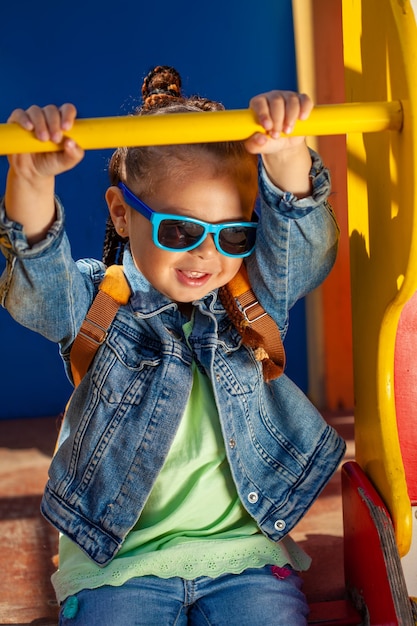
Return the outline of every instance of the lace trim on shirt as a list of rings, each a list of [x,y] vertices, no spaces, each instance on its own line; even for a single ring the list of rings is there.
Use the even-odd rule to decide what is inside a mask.
[[[191,546],[181,545],[171,549],[126,558],[116,559],[103,569],[86,565],[78,571],[68,572],[62,581],[58,572],[51,577],[59,602],[85,588],[93,589],[105,585],[120,586],[131,578],[149,575],[157,576],[161,578],[181,577],[188,580],[203,576],[215,578],[224,574],[238,574],[250,567],[262,567],[266,565],[274,565],[283,566],[288,564],[297,570],[307,570],[310,564],[310,558],[289,538],[291,543],[287,546],[270,542],[259,545],[258,538],[265,541],[265,537],[257,537],[250,547],[238,548],[235,541],[231,552],[231,545],[226,547],[224,542],[195,542]]]

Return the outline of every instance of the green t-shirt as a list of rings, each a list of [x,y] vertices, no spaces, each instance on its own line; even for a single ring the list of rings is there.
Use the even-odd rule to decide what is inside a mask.
[[[288,537],[277,543],[272,542],[260,532],[255,522],[242,506],[234,485],[227,459],[212,388],[209,380],[193,363],[193,385],[186,409],[170,451],[138,522],[128,535],[116,557],[103,569],[89,559],[79,547],[64,535],[59,538],[59,570],[51,577],[59,602],[85,588],[95,588],[105,585],[120,585],[134,577],[152,575],[167,578],[177,576],[188,579],[204,576],[216,577],[226,573],[239,573],[250,567],[261,567],[268,564],[282,566],[288,563],[298,570],[308,569],[310,558]],[[190,322],[183,330],[190,332]]]

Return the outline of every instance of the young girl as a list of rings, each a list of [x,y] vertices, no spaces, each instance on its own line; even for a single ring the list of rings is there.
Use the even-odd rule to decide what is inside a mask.
[[[62,151],[10,156],[6,193],[0,216],[1,247],[8,261],[0,287],[2,302],[16,320],[58,343],[70,377],[70,351],[108,265],[120,259],[132,293],[128,303],[121,306],[86,375],[74,392],[63,423],[42,504],[43,515],[60,530],[59,569],[52,579],[60,605],[60,625],[140,626],[206,625],[216,626],[305,625],[308,608],[297,572],[307,568],[310,560],[288,535],[321,491],[341,461],[345,444],[288,377],[270,371],[268,356],[245,331],[247,325],[230,292],[229,284],[245,262],[255,295],[285,336],[290,306],[325,279],[335,259],[339,231],[327,200],[330,187],[328,172],[302,138],[285,137],[296,121],[307,117],[313,105],[307,96],[285,91],[273,91],[253,98],[250,105],[267,134],[257,133],[245,142],[117,149],[110,162],[111,187],[105,192],[110,218],[106,235],[104,262],[88,259],[74,263],[63,227],[64,209],[54,194],[54,177],[80,163],[84,151],[64,134],[72,125],[77,112],[71,104],[15,110],[8,120],[61,145]],[[182,97],[180,77],[172,67],[157,67],[144,79],[142,115],[222,109],[222,105],[200,98]],[[252,221],[258,194],[260,205],[258,222]]]

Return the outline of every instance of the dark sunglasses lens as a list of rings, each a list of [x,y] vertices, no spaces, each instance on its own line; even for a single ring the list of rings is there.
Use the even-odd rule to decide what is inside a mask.
[[[256,228],[240,226],[235,227],[228,227],[220,231],[219,242],[222,250],[228,254],[237,255],[244,254],[249,251],[254,247],[256,238]]]
[[[159,224],[158,235],[158,240],[161,245],[175,250],[182,249],[195,245],[201,240],[204,234],[204,227],[198,224],[191,222],[179,220],[164,220]]]

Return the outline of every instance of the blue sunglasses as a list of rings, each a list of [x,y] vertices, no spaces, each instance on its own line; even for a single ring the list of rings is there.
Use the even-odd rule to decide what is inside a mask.
[[[147,205],[130,191],[121,181],[118,185],[122,192],[126,203],[150,221],[152,225],[152,238],[155,245],[163,250],[172,251],[189,251],[197,247],[202,243],[209,233],[213,234],[214,241],[216,248],[220,253],[229,257],[237,257],[242,258],[250,255],[255,247],[257,223],[253,222],[230,222],[219,224],[213,224],[192,218],[155,212]]]

